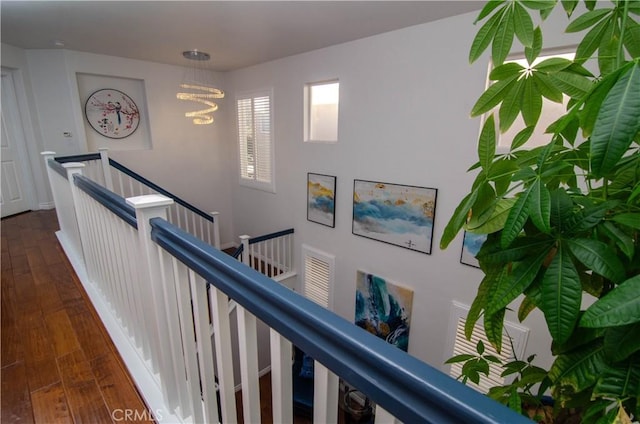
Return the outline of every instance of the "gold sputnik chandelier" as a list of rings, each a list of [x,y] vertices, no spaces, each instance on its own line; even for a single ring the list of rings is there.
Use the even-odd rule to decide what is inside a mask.
[[[185,91],[177,92],[177,99],[197,102],[203,104],[206,108],[184,113],[185,116],[193,119],[193,123],[199,125],[204,125],[214,123],[213,114],[218,108],[218,105],[212,100],[217,99],[224,98],[224,93],[222,90],[215,88],[211,82],[211,74],[206,68],[204,62],[210,60],[210,54],[196,50],[190,50],[182,52],[185,58],[193,61],[193,66],[189,68],[185,77],[179,87]]]

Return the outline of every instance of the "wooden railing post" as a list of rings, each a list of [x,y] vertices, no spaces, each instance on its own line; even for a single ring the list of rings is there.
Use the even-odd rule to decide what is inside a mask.
[[[148,220],[158,217],[166,219],[168,207],[173,203],[173,199],[160,195],[147,195],[128,198],[125,201],[135,209],[142,263],[140,269],[142,292],[150,295],[147,299],[143,299],[147,328],[151,329],[156,334],[149,334],[153,369],[160,372],[163,395],[167,404],[173,404],[178,397],[177,386],[173,380],[173,362],[171,356],[170,338],[165,336],[168,331],[175,331],[168,325],[167,314],[177,314],[177,308],[175,304],[175,294],[173,300],[166,299],[160,284],[161,278],[160,263],[158,248],[151,239],[151,227]],[[174,306],[170,310],[166,309],[168,304]]]
[[[104,147],[98,149],[100,156],[105,186],[108,190],[113,191],[113,181],[111,173],[111,167],[109,163],[108,152],[109,149]]]
[[[220,242],[220,238],[219,217],[219,212],[215,211],[209,213],[214,217],[213,223],[214,239],[214,243],[213,245],[218,249],[222,248],[221,247]]]

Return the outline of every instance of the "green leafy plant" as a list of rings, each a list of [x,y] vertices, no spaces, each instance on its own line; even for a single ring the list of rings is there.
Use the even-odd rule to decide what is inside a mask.
[[[551,350],[556,359],[546,375],[557,407],[577,407],[584,423],[629,422],[640,417],[638,407],[640,396],[640,60],[640,0],[583,1],[584,9],[576,18],[579,0],[489,0],[481,11],[476,22],[483,22],[470,48],[470,62],[477,60],[490,46],[494,67],[489,76],[492,83],[472,108],[471,116],[485,116],[478,144],[478,162],[469,169],[478,173],[469,193],[460,202],[444,231],[440,246],[445,249],[462,228],[470,232],[488,235],[477,257],[484,275],[466,320],[466,334],[469,339],[475,324],[481,320],[488,340],[500,352],[505,311],[519,299],[518,318],[523,321],[534,308],[543,312],[552,341]],[[570,19],[566,32],[585,32],[572,60],[558,57],[537,61],[544,46],[542,29],[533,25],[536,14],[544,21],[560,4]],[[547,129],[548,143],[534,148],[525,148],[541,118],[543,98],[560,104],[567,98],[567,108]],[[497,133],[509,130],[519,115],[525,126],[513,138],[508,153],[496,154]],[[524,46],[525,65],[507,61],[515,38]]]

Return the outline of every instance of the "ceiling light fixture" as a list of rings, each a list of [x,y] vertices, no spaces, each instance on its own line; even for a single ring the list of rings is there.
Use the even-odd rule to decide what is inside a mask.
[[[193,123],[198,125],[211,124],[214,120],[212,114],[218,109],[218,105],[211,100],[224,98],[224,91],[213,87],[211,74],[204,63],[210,59],[210,54],[196,50],[189,50],[182,53],[185,58],[193,61],[192,65],[186,72],[180,87],[187,91],[177,92],[177,99],[199,102],[207,106],[207,108],[185,113],[186,117],[193,118]]]

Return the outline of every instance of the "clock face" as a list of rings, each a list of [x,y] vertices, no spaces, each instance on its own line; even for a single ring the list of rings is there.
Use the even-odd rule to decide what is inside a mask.
[[[120,139],[128,137],[135,132],[139,125],[140,121],[140,114],[137,106],[133,100],[126,94],[120,91],[113,89],[101,89],[91,94],[85,104],[85,113],[87,121],[94,130],[103,136],[114,139]]]

